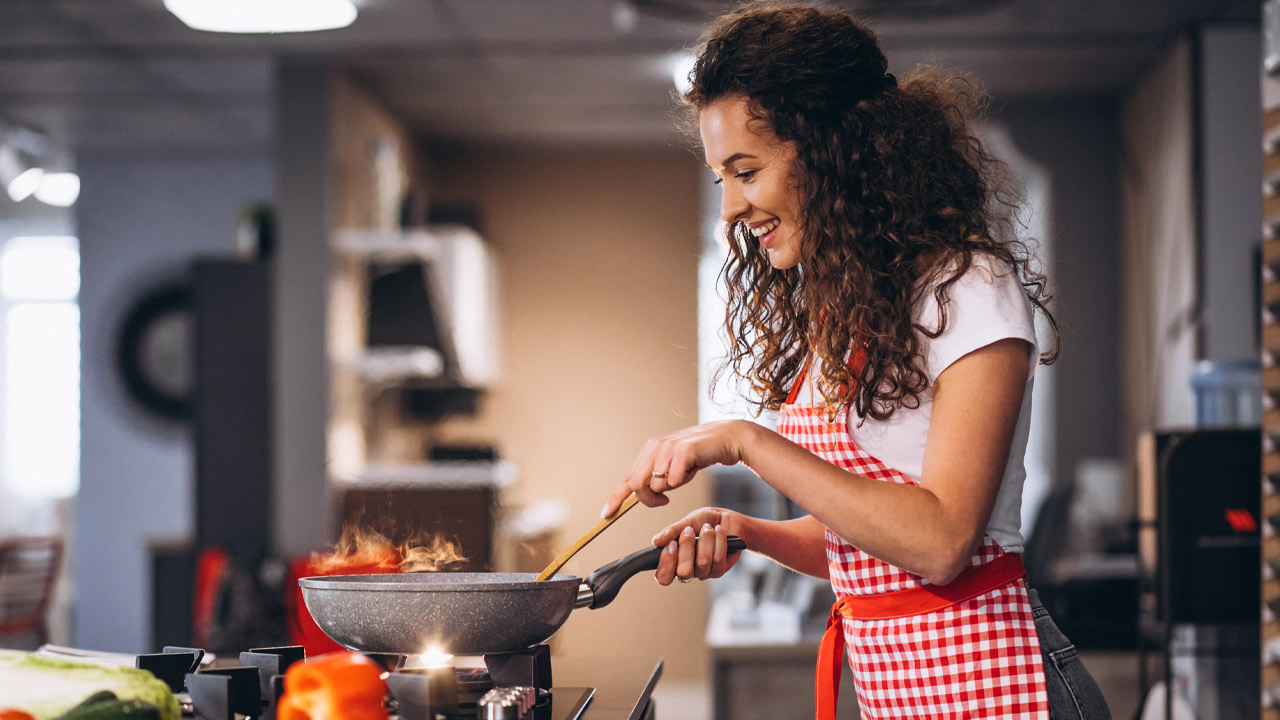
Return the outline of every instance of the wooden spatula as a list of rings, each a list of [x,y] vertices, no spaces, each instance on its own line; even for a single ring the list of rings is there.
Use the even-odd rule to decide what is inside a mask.
[[[637,496],[633,494],[627,498],[615,513],[608,517],[600,520],[598,524],[571,545],[551,562],[537,577],[535,581],[544,581],[551,577],[571,558],[580,550],[609,526],[634,506],[638,500]]]

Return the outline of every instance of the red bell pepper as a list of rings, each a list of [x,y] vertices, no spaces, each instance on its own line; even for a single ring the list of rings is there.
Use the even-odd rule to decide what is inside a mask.
[[[290,666],[284,677],[284,693],[280,699],[277,711],[277,720],[387,720],[388,714],[384,704],[387,686],[383,677],[384,669],[370,658],[357,653],[340,652],[327,654]]]

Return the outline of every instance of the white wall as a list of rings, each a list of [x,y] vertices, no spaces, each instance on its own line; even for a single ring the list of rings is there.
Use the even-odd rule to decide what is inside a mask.
[[[77,207],[82,267],[82,442],[81,487],[76,510],[74,628],[73,642],[80,647],[127,652],[150,651],[150,575],[148,544],[155,541],[189,538],[193,530],[194,461],[188,427],[158,422],[139,410],[126,396],[114,366],[115,334],[130,303],[149,285],[184,273],[188,262],[198,255],[232,253],[235,220],[245,206],[270,199],[271,163],[265,152],[230,156],[185,156],[167,153],[164,159],[140,159],[112,154],[86,154],[77,158],[83,188]]]
[[[1262,171],[1259,139],[1262,135],[1260,73],[1261,41],[1258,27],[1208,25],[1199,34],[1199,76],[1198,80],[1200,173],[1202,220],[1200,243],[1203,327],[1199,357],[1209,359],[1255,359],[1258,355],[1256,279],[1255,254],[1260,244],[1261,192]]]
[[[1195,122],[1192,43],[1180,38],[1125,99],[1122,118],[1125,143],[1123,233],[1124,300],[1122,307],[1125,437],[1131,457],[1138,433],[1148,429],[1188,426],[1193,418],[1189,380],[1201,329],[1194,321],[1197,304],[1196,230],[1198,223],[1194,153]]]
[[[1117,457],[1127,452],[1119,438],[1119,413],[1115,410],[1119,393],[1119,332],[1116,311],[1120,286],[1118,209],[1120,152],[1116,103],[1108,97],[1082,97],[1004,101],[995,119],[1007,129],[1018,150],[1046,174],[1049,190],[1047,199],[1048,225],[1044,232],[1053,249],[1044,266],[1054,298],[1050,305],[1062,334],[1061,356],[1052,369],[1055,386],[1061,388],[1052,404],[1052,421],[1040,429],[1052,432],[1046,457],[1052,487],[1064,487],[1075,479],[1080,463],[1088,458]]]

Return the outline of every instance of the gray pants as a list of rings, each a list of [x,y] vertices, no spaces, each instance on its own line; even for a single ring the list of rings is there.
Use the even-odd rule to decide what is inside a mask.
[[[1058,628],[1039,599],[1035,589],[1029,589],[1029,595],[1042,654],[1046,684],[1050,720],[1110,720],[1111,715],[1102,693],[1094,680],[1079,658],[1076,648]]]

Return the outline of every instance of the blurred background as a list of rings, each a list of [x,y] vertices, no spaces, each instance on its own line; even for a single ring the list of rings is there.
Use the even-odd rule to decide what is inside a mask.
[[[16,564],[56,569],[55,583],[32,582],[43,623],[0,623],[0,646],[33,648],[42,641],[129,653],[197,642],[224,651],[284,634],[291,580],[311,552],[330,548],[344,525],[374,527],[401,542],[425,531],[457,542],[471,569],[535,571],[596,521],[601,504],[647,438],[707,419],[746,416],[732,396],[708,397],[707,379],[721,351],[716,273],[723,255],[711,237],[719,200],[698,150],[678,130],[673,94],[707,21],[735,4],[722,0],[355,0],[345,26],[310,32],[208,32],[195,2],[148,0],[3,0],[0,8],[0,274],[0,538],[53,538],[50,546],[12,545]],[[1271,222],[1276,207],[1274,8],[1252,0],[860,0],[844,2],[871,22],[900,78],[921,61],[965,69],[992,95],[983,135],[1024,184],[1024,225],[1050,279],[1065,343],[1060,362],[1039,372],[1023,517],[1030,576],[1103,685],[1115,717],[1134,717],[1149,695],[1205,718],[1277,716],[1266,691],[1280,676],[1259,674],[1274,623],[1259,594],[1271,588],[1260,484],[1280,467],[1269,451],[1272,335]],[[606,610],[576,613],[552,642],[557,657],[663,657],[657,696],[672,717],[781,717],[809,702],[812,660],[831,597],[829,587],[749,559],[721,582],[664,588],[639,577]],[[660,510],[636,509],[568,564],[578,576],[647,544],[656,529],[712,501],[778,519],[799,513],[747,472],[709,471]]]

